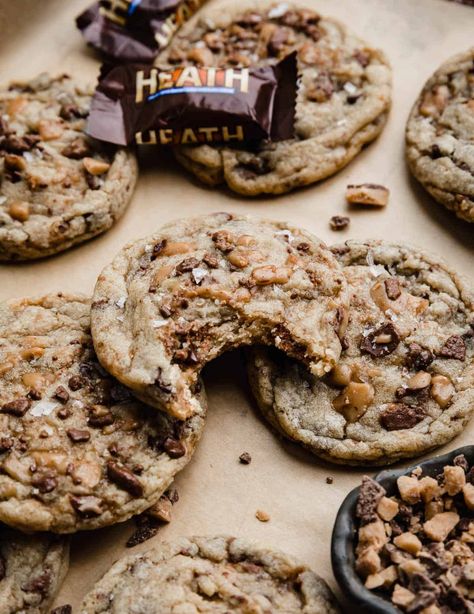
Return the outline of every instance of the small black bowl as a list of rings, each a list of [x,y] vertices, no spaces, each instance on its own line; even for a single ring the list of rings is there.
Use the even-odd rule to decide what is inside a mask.
[[[357,529],[357,520],[355,514],[356,503],[359,495],[360,486],[348,493],[339,510],[332,533],[331,554],[333,572],[344,596],[351,605],[361,612],[375,614],[401,614],[401,610],[392,605],[388,600],[365,588],[355,569],[355,547],[354,540]],[[374,479],[386,489],[388,497],[397,493],[396,481],[400,476],[410,474],[416,467],[421,466],[424,475],[434,477],[442,472],[444,466],[451,464],[456,456],[463,454],[466,458],[470,465],[474,465],[474,445],[459,448],[442,456],[437,456],[409,467],[395,470],[385,470],[377,474]]]

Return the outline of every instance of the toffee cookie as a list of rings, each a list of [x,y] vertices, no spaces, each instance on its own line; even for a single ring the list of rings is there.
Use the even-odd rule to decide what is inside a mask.
[[[202,367],[224,351],[257,342],[276,346],[304,362],[315,375],[322,375],[333,367],[341,351],[340,339],[346,320],[347,296],[344,276],[331,251],[311,233],[281,223],[219,213],[170,223],[151,236],[125,246],[98,278],[92,305],[92,334],[97,355],[103,366],[143,400],[181,419],[201,411],[193,390]]]
[[[439,260],[412,248],[375,241],[365,242],[349,241],[343,246],[332,249],[342,266],[348,283],[351,303],[348,326],[343,341],[344,350],[336,367],[324,378],[316,378],[305,371],[304,366],[263,350],[252,351],[248,361],[251,386],[264,414],[280,432],[326,460],[347,464],[388,464],[405,457],[413,457],[448,442],[462,430],[474,411],[474,307],[472,295],[462,280]]]
[[[164,543],[145,553],[124,558],[116,563],[103,577],[86,597],[80,610],[82,614],[137,612],[153,611],[161,614],[234,613],[272,614],[279,612],[287,614],[336,614],[341,611],[326,582],[306,567],[285,554],[255,544],[246,540],[220,536],[181,538],[169,543]]]
[[[66,574],[69,561],[69,544],[67,539],[49,534],[26,535],[0,524],[0,614],[15,614],[19,613],[40,614],[48,612]]]
[[[427,82],[413,108],[408,120],[406,136],[406,152],[409,166],[414,176],[435,199],[454,212],[459,217],[469,222],[474,222],[474,46],[469,51],[456,55],[441,66]]]
[[[44,73],[31,81],[13,82],[8,88],[0,90],[0,260],[24,260],[38,258],[59,252],[105,231],[122,215],[131,197],[137,175],[136,159],[130,151],[100,144],[88,138],[84,131],[90,103],[90,94],[75,85],[67,76],[54,78]]]
[[[90,335],[90,302],[87,298],[57,294],[34,299],[13,300],[0,305],[0,391],[2,402],[0,406],[0,521],[26,531],[41,530],[65,533],[105,526],[123,521],[155,504],[177,474],[189,461],[202,431],[205,401],[203,396],[195,399],[202,409],[201,414],[181,423],[138,402],[130,393],[103,370],[95,356]]]
[[[227,184],[231,190],[249,196],[266,193],[277,194],[324,179],[338,171],[357,155],[362,147],[377,137],[384,127],[391,102],[391,70],[383,53],[368,46],[366,42],[349,33],[343,25],[298,4],[245,1],[203,9],[179,31],[168,48],[158,58],[158,64],[190,64],[246,67],[272,64],[297,49],[300,78],[294,139],[275,143],[263,143],[251,149],[230,146],[214,147],[208,145],[176,148],[175,153],[179,162],[208,185]]]

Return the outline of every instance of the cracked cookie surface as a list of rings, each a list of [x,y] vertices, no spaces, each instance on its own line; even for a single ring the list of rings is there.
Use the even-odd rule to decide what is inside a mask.
[[[266,193],[279,194],[323,179],[335,173],[356,156],[364,145],[375,139],[384,127],[391,101],[391,70],[383,53],[370,47],[362,40],[347,32],[345,27],[337,21],[323,17],[299,4],[246,1],[202,10],[177,33],[169,47],[158,57],[157,64],[186,64],[248,67],[273,64],[295,49],[298,53],[298,69],[301,76],[297,102],[295,136],[292,140],[256,145],[254,149],[226,146],[220,147],[202,146],[176,148],[175,154],[179,162],[204,182],[211,185],[226,183],[231,190],[249,196]]]
[[[307,364],[314,374],[320,375],[330,370],[339,356],[341,348],[339,337],[346,321],[347,295],[344,276],[332,253],[321,241],[306,231],[281,223],[222,213],[170,222],[151,236],[125,246],[99,276],[92,303],[92,331],[96,352],[103,366],[145,401],[182,419],[200,410],[192,392],[202,366],[226,350],[257,342],[276,346]]]
[[[160,545],[145,553],[125,558],[117,562],[96,585],[83,602],[81,609],[82,614],[115,613],[134,611],[155,611],[166,614],[228,613],[226,612],[265,614],[280,612],[288,614],[337,614],[341,611],[326,582],[306,567],[285,554],[258,545],[244,539],[219,536],[182,538]]]
[[[120,522],[151,507],[169,486],[175,476],[189,461],[202,431],[205,411],[204,392],[196,401],[202,409],[201,414],[181,423],[141,403],[101,368],[94,353],[90,333],[90,300],[83,297],[68,295],[49,295],[44,297],[9,301],[0,305],[0,389],[2,401],[0,408],[0,520],[25,531],[46,530],[63,533],[96,528]]]
[[[460,218],[472,223],[474,219],[474,46],[470,50],[455,56],[442,65],[426,83],[412,110],[407,124],[406,139],[406,152],[409,166],[414,176],[437,201],[443,204]]]
[[[59,252],[106,231],[123,213],[131,197],[137,176],[137,167],[134,155],[129,151],[104,145],[88,138],[84,132],[90,103],[90,93],[76,85],[68,76],[52,77],[44,73],[29,81],[12,82],[9,87],[0,90],[0,260],[25,260],[39,258]]]
[[[4,525],[0,524],[0,614],[14,614],[18,613],[41,614],[48,612],[66,574],[69,562],[69,542],[67,538],[55,536],[49,534],[25,535]]]
[[[344,350],[336,367],[326,378],[313,378],[302,365],[260,349],[251,352],[248,358],[249,374],[252,389],[264,414],[277,430],[291,439],[302,444],[324,459],[345,464],[388,464],[402,458],[415,456],[448,442],[462,430],[474,411],[474,345],[473,334],[474,310],[472,294],[464,281],[437,259],[413,248],[376,241],[361,242],[349,241],[344,245],[332,248],[342,266],[349,286],[350,300],[349,321],[343,341]]]

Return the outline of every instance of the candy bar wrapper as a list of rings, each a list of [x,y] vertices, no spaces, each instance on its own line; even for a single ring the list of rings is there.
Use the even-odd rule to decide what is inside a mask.
[[[160,50],[167,46],[177,29],[195,13],[206,0],[99,0],[77,17],[76,23],[86,41],[109,59],[120,62],[152,63]]]
[[[228,68],[186,66],[167,69],[148,66],[120,65],[103,72],[92,101],[87,130],[92,137],[118,145],[141,144],[186,145],[209,143],[227,143],[234,144],[270,140],[275,141],[293,138],[297,87],[297,70],[296,53],[292,53],[275,65],[266,67]]]

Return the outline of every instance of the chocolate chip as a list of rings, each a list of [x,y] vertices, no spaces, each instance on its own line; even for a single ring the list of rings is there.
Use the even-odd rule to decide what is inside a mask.
[[[327,478],[326,476],[326,484],[333,484],[333,480],[334,481],[332,477],[328,476]]]
[[[89,441],[90,437],[90,433],[88,430],[84,430],[72,428],[72,429],[67,430],[67,434],[68,436],[74,443],[85,442]]]
[[[364,476],[362,482],[356,506],[356,515],[361,521],[361,525],[367,524],[377,519],[377,506],[380,500],[386,493],[385,489],[377,482],[368,476]]]
[[[404,403],[392,403],[380,416],[380,421],[383,427],[388,431],[408,429],[412,428],[421,421],[423,420],[426,414],[423,408],[419,406],[411,406]]]
[[[68,381],[68,386],[72,391],[76,391],[80,389],[84,386],[84,379],[80,376],[76,375],[78,376],[72,376]]]
[[[200,261],[193,257],[190,257],[185,259],[178,264],[175,269],[176,273],[180,274],[192,271],[192,269],[193,269],[199,266],[200,262]]]
[[[466,457],[462,454],[456,456],[453,460],[453,465],[462,467],[462,468],[466,474],[469,470],[469,465]]]
[[[171,437],[167,437],[163,443],[163,449],[170,457],[174,459],[182,457],[186,454],[186,448],[182,442],[178,440]]]
[[[28,392],[27,397],[33,400],[40,400],[42,397],[42,395],[40,391],[35,389],[32,389]]]
[[[54,393],[53,397],[57,399],[60,403],[65,404],[66,404],[69,399],[69,394],[67,390],[62,386],[58,386]]]
[[[51,576],[49,571],[44,571],[43,573],[36,577],[29,580],[26,584],[21,587],[23,591],[27,592],[38,593],[44,596],[46,595],[49,589],[51,581]]]
[[[25,135],[21,137],[14,134],[7,135],[0,147],[2,149],[10,153],[21,154],[26,151],[30,151],[41,139],[38,135]]]
[[[27,398],[20,398],[9,402],[3,405],[0,410],[1,413],[6,413],[14,416],[21,417],[27,412],[31,405],[31,400]]]
[[[155,244],[152,251],[150,258],[151,261],[154,261],[165,247],[166,247],[167,243],[167,239],[163,239]]]
[[[360,346],[361,351],[365,352],[375,357],[383,357],[392,353],[398,346],[400,339],[396,330],[392,323],[387,322],[371,332],[366,336],[362,338]]]
[[[339,216],[337,215],[330,218],[330,228],[335,231],[343,230],[344,229],[348,227],[350,223],[350,218],[346,216]]]
[[[270,164],[268,159],[261,156],[250,156],[252,157],[247,157],[243,160],[239,162],[239,171],[244,175],[251,179],[252,177],[268,174],[271,170]]]
[[[250,464],[251,460],[251,456],[248,452],[244,452],[239,456],[239,460],[241,464],[245,464],[246,465]]]
[[[99,405],[96,405],[87,407],[88,417],[87,421],[89,425],[95,428],[101,428],[105,426],[108,426],[114,423],[115,419],[112,413],[105,406]]]
[[[146,541],[155,536],[158,532],[160,524],[158,520],[145,514],[136,517],[135,520],[137,527],[131,537],[127,540],[126,545],[127,548],[131,548]]]
[[[401,290],[399,280],[395,278],[389,278],[384,281],[384,283],[387,296],[390,300],[395,300],[401,296]]]
[[[417,343],[411,343],[408,347],[408,352],[405,359],[407,367],[412,369],[419,370],[426,370],[434,360],[434,356],[430,350],[424,348]]]
[[[464,339],[460,336],[456,335],[452,335],[452,336],[448,338],[440,350],[439,355],[444,358],[449,358],[464,361],[466,357],[466,347]]]
[[[85,518],[89,518],[99,516],[102,512],[102,500],[97,497],[89,495],[90,496],[70,495],[70,501],[72,506],[77,513],[81,516]]]
[[[121,488],[125,490],[135,497],[141,497],[144,491],[141,483],[131,471],[121,464],[111,461],[107,462],[107,474],[110,480],[116,484]]]
[[[0,437],[0,454],[8,451],[13,447],[14,441],[11,437]]]
[[[59,606],[51,610],[50,614],[72,614],[72,606],[69,604],[64,604],[66,605]]]
[[[177,502],[179,501],[179,495],[177,489],[173,488],[169,490],[164,493],[173,505]]]
[[[32,485],[39,490],[39,492],[43,494],[51,492],[56,488],[58,484],[57,479],[57,475],[55,471],[48,469],[42,469],[41,471],[37,471],[34,475],[31,481]]]
[[[209,253],[205,253],[203,257],[203,261],[209,268],[214,269],[218,268],[219,264],[217,257],[213,254]]]
[[[65,420],[66,419],[72,415],[72,411],[70,408],[66,407],[63,407],[59,409],[56,414],[61,420]]]
[[[68,158],[73,159],[81,159],[91,154],[90,148],[87,142],[82,138],[78,137],[61,150],[61,154]]]

